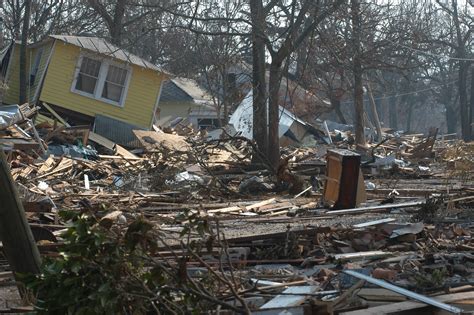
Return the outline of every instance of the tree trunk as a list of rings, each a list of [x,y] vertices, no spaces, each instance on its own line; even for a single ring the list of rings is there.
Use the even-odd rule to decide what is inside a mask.
[[[361,146],[366,146],[366,141],[364,131],[364,114],[363,91],[363,85],[362,78],[363,72],[361,60],[360,33],[360,27],[361,23],[360,18],[360,5],[359,0],[351,0],[353,40],[353,47],[354,51],[353,62],[354,86],[354,95],[355,115],[354,119],[355,137],[356,143]]]
[[[339,120],[342,124],[347,124],[347,122],[341,110],[341,104],[340,99],[336,98],[331,98],[330,100],[332,107],[334,110]]]
[[[279,132],[280,111],[279,110],[279,90],[282,76],[281,71],[281,63],[275,62],[273,59],[270,67],[269,86],[269,134],[268,157],[271,164],[274,170],[276,171],[278,167],[280,159]]]
[[[228,111],[228,107],[227,105],[229,96],[228,95],[228,87],[229,85],[227,75],[228,77],[227,71],[225,67],[221,68],[220,69],[220,75],[222,79],[222,102],[224,113],[224,117],[218,116],[219,117],[220,125],[224,127],[227,123]],[[209,79],[207,80],[210,87],[211,83]],[[206,72],[206,78],[208,78],[208,76]],[[217,94],[219,94],[218,91]]]
[[[28,39],[29,25],[31,4],[31,0],[25,0],[25,8],[23,22],[22,32],[21,36],[20,55],[20,59],[19,64],[20,62],[19,76],[20,74],[19,82],[20,86],[19,95],[19,103],[24,104],[27,100],[28,79],[27,62],[27,49]]]
[[[411,102],[410,101],[407,105],[407,115],[406,128],[406,132],[411,132],[411,124],[413,109],[413,105],[415,105]]]
[[[397,130],[398,128],[398,106],[397,99],[396,97],[392,97],[390,100],[389,104],[389,114],[390,128]]]
[[[447,133],[451,134],[452,133],[457,133],[457,116],[456,112],[453,108],[452,106],[446,104],[445,106],[446,110],[446,119],[447,129]]]
[[[469,141],[471,137],[470,130],[471,132],[469,117],[469,112],[467,94],[467,78],[469,63],[463,59],[458,62],[458,83],[459,97],[460,107],[461,129],[462,137],[464,141]],[[457,0],[451,0],[452,10],[452,17],[453,21],[456,31],[457,47],[456,51],[459,58],[466,58],[466,49],[464,40],[461,29],[460,21],[459,17],[458,12]]]
[[[370,102],[371,106],[372,115],[374,120],[377,132],[378,141],[381,141],[382,139],[382,132],[381,125],[378,113],[377,108],[373,95],[370,84],[371,83],[367,82],[367,88]]]
[[[467,82],[468,66],[467,62],[463,61],[459,61],[459,79],[458,83],[460,108],[461,127],[462,137],[465,142],[470,141],[471,137],[470,131],[471,131],[467,93]]]
[[[113,23],[109,27],[111,38],[111,42],[116,45],[119,46],[121,45],[122,41],[123,28],[124,28],[123,24],[123,20],[125,15],[125,12],[126,0],[118,0],[116,4],[113,19]]]
[[[113,44],[120,46],[122,41],[122,37],[124,29],[124,21],[126,5],[127,0],[123,0],[111,1],[110,7],[107,2],[103,3],[102,1],[94,0],[87,0],[87,2],[90,6],[102,19],[105,23],[109,31],[110,39]],[[113,11],[113,14],[108,13],[112,7]]]
[[[250,4],[252,23],[253,24],[252,31],[253,81],[253,137],[261,154],[265,155],[267,153],[268,143],[268,124],[267,119],[265,66],[265,47],[263,31],[265,22],[263,12],[262,0],[251,0]],[[254,156],[252,162],[261,163],[260,157]]]
[[[471,83],[470,100],[470,104],[469,121],[470,125],[471,137],[473,136],[474,132],[474,64],[471,69]]]

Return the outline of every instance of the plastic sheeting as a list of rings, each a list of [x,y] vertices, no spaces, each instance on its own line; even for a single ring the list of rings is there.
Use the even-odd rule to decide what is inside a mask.
[[[20,111],[20,109],[18,105],[6,105],[4,106],[0,106],[0,129],[4,129],[22,120],[22,115]]]

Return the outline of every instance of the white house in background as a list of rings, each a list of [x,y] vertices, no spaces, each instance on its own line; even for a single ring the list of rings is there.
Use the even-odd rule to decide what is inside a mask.
[[[180,118],[187,118],[194,128],[199,129],[212,129],[219,126],[219,117],[212,96],[199,86],[195,80],[180,77],[176,77],[163,83],[161,94],[156,115],[156,121],[165,123]]]
[[[324,137],[324,132],[320,131],[310,124],[299,118],[289,111],[281,106],[279,106],[279,130],[278,134],[280,139],[280,146],[295,145],[303,143],[314,136],[320,138]],[[229,122],[234,128],[238,132],[244,137],[251,140],[253,139],[253,95],[251,90],[245,97],[231,116]]]

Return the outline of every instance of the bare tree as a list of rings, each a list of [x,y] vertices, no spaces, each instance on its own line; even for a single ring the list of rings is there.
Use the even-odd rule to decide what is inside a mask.
[[[21,105],[27,101],[27,86],[28,82],[27,75],[28,74],[27,67],[27,58],[26,53],[28,43],[29,27],[30,16],[31,4],[31,0],[25,0],[24,6],[24,10],[22,30],[21,38],[20,55],[20,67],[19,76],[20,74],[19,82],[20,86],[19,95],[19,101]]]

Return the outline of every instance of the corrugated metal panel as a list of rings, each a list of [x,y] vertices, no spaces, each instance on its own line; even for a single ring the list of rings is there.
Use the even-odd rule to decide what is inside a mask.
[[[95,120],[94,128],[94,132],[116,143],[126,147],[133,148],[137,148],[142,146],[132,131],[135,130],[146,130],[128,123],[105,116],[101,115],[96,115]]]
[[[76,46],[102,54],[110,56],[126,62],[130,63],[146,68],[154,70],[164,72],[159,67],[147,61],[146,60],[128,52],[108,42],[101,38],[96,37],[76,36],[54,35],[49,35],[51,37]]]

